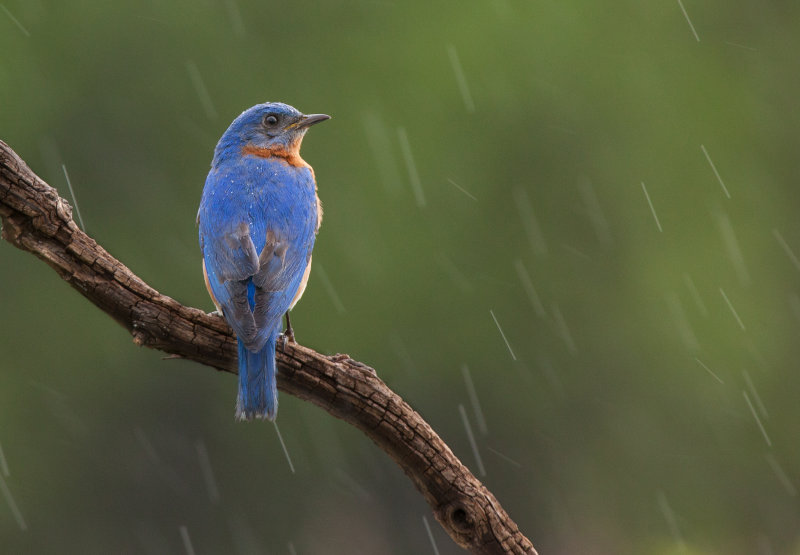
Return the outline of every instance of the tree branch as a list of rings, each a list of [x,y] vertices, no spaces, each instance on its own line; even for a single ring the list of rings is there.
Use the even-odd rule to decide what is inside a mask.
[[[513,553],[536,554],[535,550],[491,493],[458,459],[444,442],[422,418],[378,377],[373,369],[344,355],[326,356],[298,344],[287,344],[285,351],[277,353],[279,389],[314,404],[363,431],[402,468],[425,498],[441,525],[460,546],[480,554]],[[129,331],[135,344],[156,349],[235,374],[237,350],[234,336],[224,319],[181,304],[153,289],[78,228],[73,220],[71,207],[54,189],[41,180],[7,144],[0,140],[0,214],[3,238],[18,248],[30,252],[46,262],[67,282]]]

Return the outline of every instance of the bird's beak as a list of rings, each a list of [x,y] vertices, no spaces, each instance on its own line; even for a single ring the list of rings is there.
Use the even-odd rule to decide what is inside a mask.
[[[308,115],[303,115],[298,122],[291,126],[297,129],[306,128],[317,123],[330,119],[331,119],[331,116],[324,114],[310,114]]]

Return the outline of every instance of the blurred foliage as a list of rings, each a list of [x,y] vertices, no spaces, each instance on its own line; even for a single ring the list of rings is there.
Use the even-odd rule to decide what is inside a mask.
[[[800,352],[798,130],[800,5],[795,2],[742,3],[682,1],[701,40],[696,40],[678,2],[407,2],[95,1],[9,0],[0,7],[0,136],[67,199],[66,166],[89,234],[153,286],[184,303],[212,310],[201,276],[194,217],[215,142],[235,116],[258,101],[279,100],[335,118],[310,132],[302,154],[315,168],[326,214],[315,252],[315,271],[294,319],[300,341],[323,352],[346,352],[367,363],[429,421],[468,466],[478,469],[457,407],[464,405],[478,437],[486,483],[542,553],[799,553],[800,413]],[[23,532],[4,495],[0,503],[0,544],[4,553],[182,553],[182,526],[197,553],[432,553],[422,516],[434,523],[429,509],[400,470],[361,434],[308,404],[282,394],[279,425],[296,471],[292,474],[272,425],[234,423],[235,378],[135,347],[127,334],[33,257],[3,243],[0,247],[0,445],[9,472],[0,473],[27,527]],[[465,384],[463,366],[468,366],[488,428],[481,431]],[[460,552],[436,524],[432,532],[441,554]],[[215,479],[209,487],[206,458]]]

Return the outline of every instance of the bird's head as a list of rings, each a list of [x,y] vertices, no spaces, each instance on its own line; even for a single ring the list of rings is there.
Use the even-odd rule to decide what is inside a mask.
[[[273,102],[261,104],[251,107],[234,120],[217,145],[215,161],[226,154],[233,154],[232,150],[238,150],[242,153],[263,157],[278,156],[286,158],[299,158],[299,149],[304,136],[310,126],[331,118],[324,114],[303,114],[293,107],[283,103]]]

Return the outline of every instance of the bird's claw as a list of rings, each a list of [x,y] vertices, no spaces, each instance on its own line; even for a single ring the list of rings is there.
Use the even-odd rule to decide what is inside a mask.
[[[291,323],[288,310],[285,314],[286,322],[286,328],[282,335],[282,350],[286,351],[285,350],[286,344],[288,342],[296,344],[294,332]]]
[[[297,344],[296,342],[293,331],[290,329],[282,333],[280,337],[281,350],[285,352],[287,343]]]

